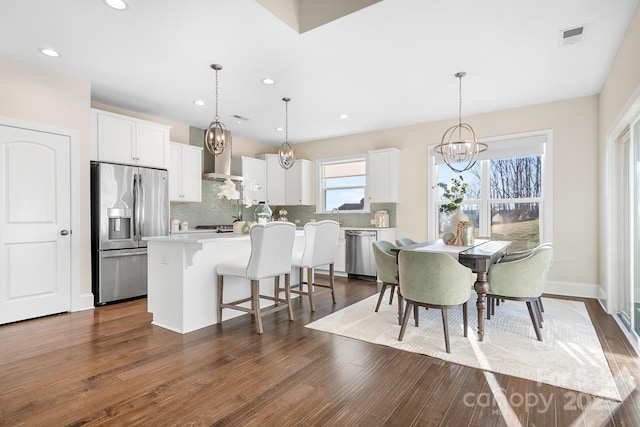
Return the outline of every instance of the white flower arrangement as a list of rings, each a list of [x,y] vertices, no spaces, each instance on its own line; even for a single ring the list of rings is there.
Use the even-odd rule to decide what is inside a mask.
[[[243,191],[242,202],[246,208],[252,207],[254,201],[252,197],[253,193],[261,189],[261,186],[257,184],[254,180],[251,180],[242,182],[242,187]]]
[[[235,184],[230,179],[226,179],[223,185],[220,186],[220,190],[218,194],[218,199],[234,200],[238,200],[240,197],[240,193],[237,189]]]

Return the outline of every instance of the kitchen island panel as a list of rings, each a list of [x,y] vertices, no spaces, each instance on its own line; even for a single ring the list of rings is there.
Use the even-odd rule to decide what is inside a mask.
[[[251,248],[249,236],[228,234],[199,234],[147,238],[148,244],[148,311],[153,314],[152,324],[180,333],[187,333],[219,322],[217,315],[217,285],[216,266],[222,263],[239,259],[248,259]],[[234,277],[225,277],[225,302],[250,296],[249,282],[245,279]],[[260,280],[261,294],[273,295],[274,279]],[[225,309],[222,321],[245,314],[238,311]],[[295,248],[304,246],[304,236],[302,232],[296,232]],[[298,269],[292,269],[291,283],[298,283]],[[273,303],[264,299],[261,304],[267,306]],[[285,280],[281,279],[282,286]]]

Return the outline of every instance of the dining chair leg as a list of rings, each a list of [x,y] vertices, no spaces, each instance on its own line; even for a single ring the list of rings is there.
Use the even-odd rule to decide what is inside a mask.
[[[466,302],[462,304],[463,316],[463,324],[464,332],[463,330],[464,337],[467,337],[468,323],[467,303],[468,302]]]
[[[397,298],[398,308],[398,324],[401,325],[404,319],[403,310],[404,299],[400,293],[399,287],[398,289],[398,294]]]
[[[542,338],[535,310],[532,306],[532,304],[531,300],[527,301],[526,302],[527,306],[534,328],[538,341],[542,341]]]
[[[406,305],[404,314],[400,331],[398,339],[400,341],[402,341],[404,336],[408,321],[409,316],[411,309],[411,302],[407,300],[408,301],[405,301]]]
[[[331,292],[332,300],[333,304],[336,304],[336,302],[334,290],[334,263],[329,264],[329,279]]]
[[[485,297],[486,303],[486,312],[485,316],[487,320],[490,320],[491,318],[491,308],[493,299],[491,296],[487,296]]]
[[[390,305],[393,304],[393,299],[394,295],[395,287],[394,285],[389,285],[391,286],[390,290],[389,303]]]
[[[538,301],[540,308],[541,312],[544,312],[544,308],[541,297],[540,298],[539,296]]]
[[[537,299],[534,299],[532,302],[534,308],[536,313],[536,315],[538,322],[539,328],[543,329],[543,323],[542,325],[543,320],[541,311]]]
[[[307,290],[310,307],[310,311],[314,312],[315,310],[313,299],[313,279],[314,281],[313,272],[313,268],[307,268]]]
[[[414,304],[413,307],[414,314],[414,318],[415,326],[418,327],[419,325],[419,306]]]
[[[218,293],[217,297],[218,303],[217,311],[218,317],[217,316],[218,323],[222,323],[222,315],[223,293],[223,280],[224,280],[222,275],[218,275]]]
[[[384,297],[384,293],[387,287],[388,286],[386,282],[382,282],[382,288],[380,292],[378,300],[376,305],[375,312],[378,312],[383,298]]]
[[[535,303],[537,310],[538,315],[541,323],[540,322],[541,326],[543,321],[544,323],[544,319],[542,313],[544,311],[542,307],[542,303],[540,298],[535,299]]]
[[[447,353],[450,353],[449,330],[448,332],[448,313],[447,315],[448,310],[446,306],[441,308],[442,314],[443,328],[444,332],[445,344],[445,348]]]
[[[251,286],[252,300],[251,304],[256,324],[256,329],[258,334],[263,334],[263,329],[262,320],[260,308],[259,287],[259,280],[251,280]]]
[[[294,320],[291,302],[290,285],[290,274],[286,272],[285,277],[285,300],[287,305],[288,319],[290,321]]]

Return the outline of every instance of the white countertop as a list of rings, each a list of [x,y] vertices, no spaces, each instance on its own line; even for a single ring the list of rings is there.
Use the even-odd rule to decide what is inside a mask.
[[[204,233],[199,232],[197,233],[190,233],[174,234],[167,236],[156,236],[144,237],[141,239],[150,242],[174,243],[179,244],[199,244],[220,241],[249,240],[249,234],[221,233],[214,232]],[[303,231],[296,231],[296,235],[304,236]]]

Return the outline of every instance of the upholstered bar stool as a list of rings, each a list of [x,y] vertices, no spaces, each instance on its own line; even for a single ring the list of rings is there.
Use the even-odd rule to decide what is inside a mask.
[[[339,234],[339,223],[331,220],[325,220],[317,222],[310,222],[304,225],[305,243],[304,248],[300,251],[294,252],[292,259],[292,265],[299,268],[300,283],[291,286],[291,293],[308,296],[311,311],[315,311],[313,297],[330,292],[332,296],[332,300],[334,304],[336,303],[334,291],[334,266],[335,254],[338,242]],[[329,265],[329,285],[314,283],[314,268],[324,265]],[[303,281],[303,275],[305,268],[307,272],[307,282]],[[327,288],[319,292],[315,292],[315,287]],[[302,288],[306,283],[306,291]]]
[[[221,264],[217,266],[218,289],[218,319],[221,323],[223,307],[251,313],[255,318],[257,334],[263,334],[262,316],[287,308],[289,321],[293,319],[290,297],[290,278],[292,254],[296,228],[294,224],[286,222],[273,222],[271,223],[254,225],[250,230],[251,250],[249,258]],[[223,301],[224,276],[236,276],[250,280],[251,290],[251,296],[230,302]],[[260,279],[274,278],[275,287],[273,296],[260,294]],[[260,299],[274,300],[275,305],[264,309],[260,308]],[[282,290],[279,285],[279,279],[282,274],[285,279],[285,286]],[[250,309],[241,305],[250,301]],[[284,298],[280,297],[280,291],[284,291]]]

